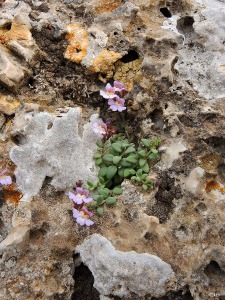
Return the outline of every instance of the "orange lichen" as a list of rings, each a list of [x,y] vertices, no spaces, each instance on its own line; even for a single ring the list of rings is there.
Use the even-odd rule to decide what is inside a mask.
[[[20,192],[14,189],[13,185],[7,185],[9,186],[5,186],[3,190],[4,192],[4,199],[5,201],[9,201],[15,204],[15,206],[17,206],[20,199],[21,199],[22,195]]]
[[[105,82],[110,78],[112,78],[114,69],[115,69],[114,64],[117,60],[121,58],[123,56],[119,53],[115,53],[114,51],[104,50],[98,55],[98,57],[93,60],[93,64],[92,65],[89,69],[90,72],[97,73],[102,73],[105,74],[105,78],[102,77],[101,74],[100,75],[99,79],[104,82]]]
[[[222,194],[225,194],[225,188],[221,188],[219,189]]]
[[[95,6],[95,12],[96,14],[100,14],[106,12],[112,12],[116,9],[122,5],[122,1],[120,0],[102,0],[98,2],[100,3],[99,4],[96,8]]]
[[[69,44],[64,55],[64,57],[74,62],[79,63],[80,63],[87,53],[87,48],[89,44],[87,31],[79,25],[77,24],[70,24],[67,26],[67,30],[68,34],[66,36],[67,41],[68,39]]]
[[[0,43],[5,44],[9,43],[12,40],[23,40],[30,41],[32,40],[32,36],[30,31],[28,27],[27,26],[22,24],[18,24],[14,22],[12,22],[11,27],[9,30],[5,28],[0,28]]]
[[[213,179],[212,180],[206,181],[206,186],[205,188],[206,192],[209,192],[213,190],[218,190],[220,188],[220,184]]]

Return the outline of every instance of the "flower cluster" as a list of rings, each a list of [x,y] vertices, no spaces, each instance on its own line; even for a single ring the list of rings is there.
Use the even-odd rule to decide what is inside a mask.
[[[6,176],[5,173],[7,173],[7,170],[2,170],[4,171],[0,172],[0,184],[3,185],[8,185],[12,184],[12,178],[10,176]]]
[[[93,201],[94,200],[90,197],[89,196],[89,191],[82,188],[83,187],[77,186],[76,189],[75,194],[71,192],[68,193],[68,195],[69,199],[73,201],[74,205],[73,212],[73,216],[76,220],[77,223],[82,226],[84,225],[89,226],[93,225],[94,223],[90,218],[93,214],[89,211],[87,209],[84,205],[85,203],[89,203]]]
[[[113,86],[109,83],[106,85],[105,90],[100,90],[100,94],[103,98],[108,99],[108,103],[112,111],[117,111],[121,112],[125,110],[126,110],[125,104],[125,100],[123,98],[127,92],[122,83],[115,80]]]

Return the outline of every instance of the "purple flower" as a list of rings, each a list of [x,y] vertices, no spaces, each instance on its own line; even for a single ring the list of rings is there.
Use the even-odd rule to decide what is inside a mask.
[[[99,119],[98,121],[93,124],[92,128],[94,132],[95,133],[104,135],[104,133],[105,135],[107,131],[107,127],[106,123],[103,122],[102,119]]]
[[[89,226],[93,225],[94,223],[90,218],[93,214],[89,211],[85,208],[87,207],[83,207],[80,211],[76,209],[73,209],[73,216],[76,220],[77,223],[82,226],[84,225]]]
[[[116,92],[122,92],[127,91],[124,86],[123,83],[116,81],[114,81],[114,88]]]
[[[76,189],[76,194],[75,194],[71,192],[68,193],[68,195],[69,199],[70,199],[75,203],[79,205],[83,203],[88,203],[93,201],[93,199],[89,197],[89,191],[87,190],[82,189],[84,188],[78,187]]]
[[[110,104],[110,108],[112,111],[116,111],[123,112],[121,111],[126,110],[126,107],[124,106],[125,100],[121,98],[118,96],[116,96],[115,99],[109,99],[108,102],[109,106]]]
[[[0,184],[4,185],[8,185],[12,184],[12,178],[9,176],[4,175],[7,171],[8,170],[3,170],[0,174]]]
[[[107,99],[111,99],[115,97],[116,96],[115,92],[115,88],[111,86],[111,85],[109,82],[106,86],[105,91],[104,90],[100,90],[100,94],[103,98]]]

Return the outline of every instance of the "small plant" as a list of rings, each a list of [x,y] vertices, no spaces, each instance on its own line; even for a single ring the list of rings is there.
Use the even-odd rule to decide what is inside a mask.
[[[96,184],[91,181],[87,182],[89,191],[97,191],[97,194],[93,196],[94,203],[91,204],[91,208],[96,208],[99,215],[103,215],[103,210],[102,208],[103,204],[112,205],[116,203],[116,196],[122,194],[121,184],[125,178],[130,179],[140,185],[146,191],[153,188],[155,184],[148,179],[149,167],[149,162],[155,160],[159,157],[157,149],[159,145],[160,141],[157,137],[151,141],[142,138],[139,148],[135,147],[134,143],[129,142],[122,134],[117,134],[104,142],[100,141],[97,143],[98,147],[97,151],[94,156],[95,164],[99,167],[98,180]]]
[[[161,140],[155,138],[151,141],[142,138],[138,147],[130,140],[126,131],[127,125],[123,114],[126,109],[124,96],[128,93],[121,82],[114,81],[113,86],[108,83],[104,90],[100,90],[100,95],[108,101],[109,108],[114,112],[119,112],[119,122],[117,117],[108,119],[104,122],[101,118],[93,124],[93,132],[102,136],[102,140],[97,142],[97,151],[94,156],[95,163],[99,168],[97,183],[87,180],[87,189],[80,188],[84,182],[80,181],[77,185],[75,194],[71,192],[67,194],[74,204],[73,215],[78,224],[90,226],[95,223],[89,218],[93,215],[83,204],[87,204],[90,210],[96,209],[99,216],[103,215],[105,205],[110,206],[116,204],[116,197],[122,193],[121,184],[125,178],[130,180],[139,185],[146,191],[154,188],[154,183],[148,179],[148,174],[150,169],[150,165],[156,161],[159,157],[157,149]],[[89,197],[89,192],[92,192],[92,197]],[[116,125],[120,122],[120,126]],[[116,132],[121,131],[120,134]]]

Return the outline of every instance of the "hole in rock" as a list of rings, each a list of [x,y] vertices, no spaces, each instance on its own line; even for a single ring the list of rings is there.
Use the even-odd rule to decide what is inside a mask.
[[[46,176],[43,183],[43,187],[44,187],[50,184],[52,180],[52,177]]]
[[[161,14],[162,13],[164,17],[169,18],[173,17],[172,16],[172,15],[167,7],[164,7],[160,8],[160,10]]]
[[[25,143],[26,139],[26,137],[19,133],[13,136],[11,136],[12,141],[17,145],[21,145]]]
[[[202,202],[200,202],[195,208],[195,210],[199,213],[206,211],[207,209],[206,205]]]
[[[3,206],[4,202],[4,193],[1,189],[0,191],[0,208]]]
[[[9,30],[11,29],[12,25],[12,23],[8,23],[4,25],[3,28]]]
[[[118,35],[118,32],[114,32],[114,35]]]
[[[211,283],[216,283],[214,284],[223,283],[225,282],[225,271],[222,270],[220,266],[216,261],[212,260],[205,268],[204,271],[205,275],[210,279]]]
[[[159,298],[154,298],[156,297],[151,298],[151,300],[193,300],[193,298],[189,290],[189,287],[185,287],[184,289],[186,290],[180,290],[176,292],[171,291],[166,294],[166,295]]]
[[[193,17],[190,16],[186,16],[182,18],[177,21],[177,29],[180,33],[185,34],[189,32],[194,31],[193,27],[194,21]]]
[[[152,127],[152,129],[157,131],[162,130],[163,130],[165,123],[163,117],[163,111],[160,109],[156,109],[152,111],[148,116],[152,121],[155,124]]]
[[[225,157],[225,138],[221,137],[214,137],[216,136],[205,139],[205,142],[210,146],[214,149],[213,150],[219,153],[220,153],[223,158]]]
[[[48,130],[52,128],[53,124],[51,121],[50,121],[47,126],[47,128]]]
[[[130,62],[138,59],[139,58],[139,54],[134,50],[129,50],[131,51],[127,51],[129,52],[120,59],[120,60],[125,63],[129,63]]]
[[[94,278],[91,272],[88,268],[88,267],[81,263],[80,265],[75,268],[74,276],[73,277],[75,282],[74,287],[74,292],[72,295],[71,300],[99,300],[100,298],[99,293],[93,286],[94,282]]]

